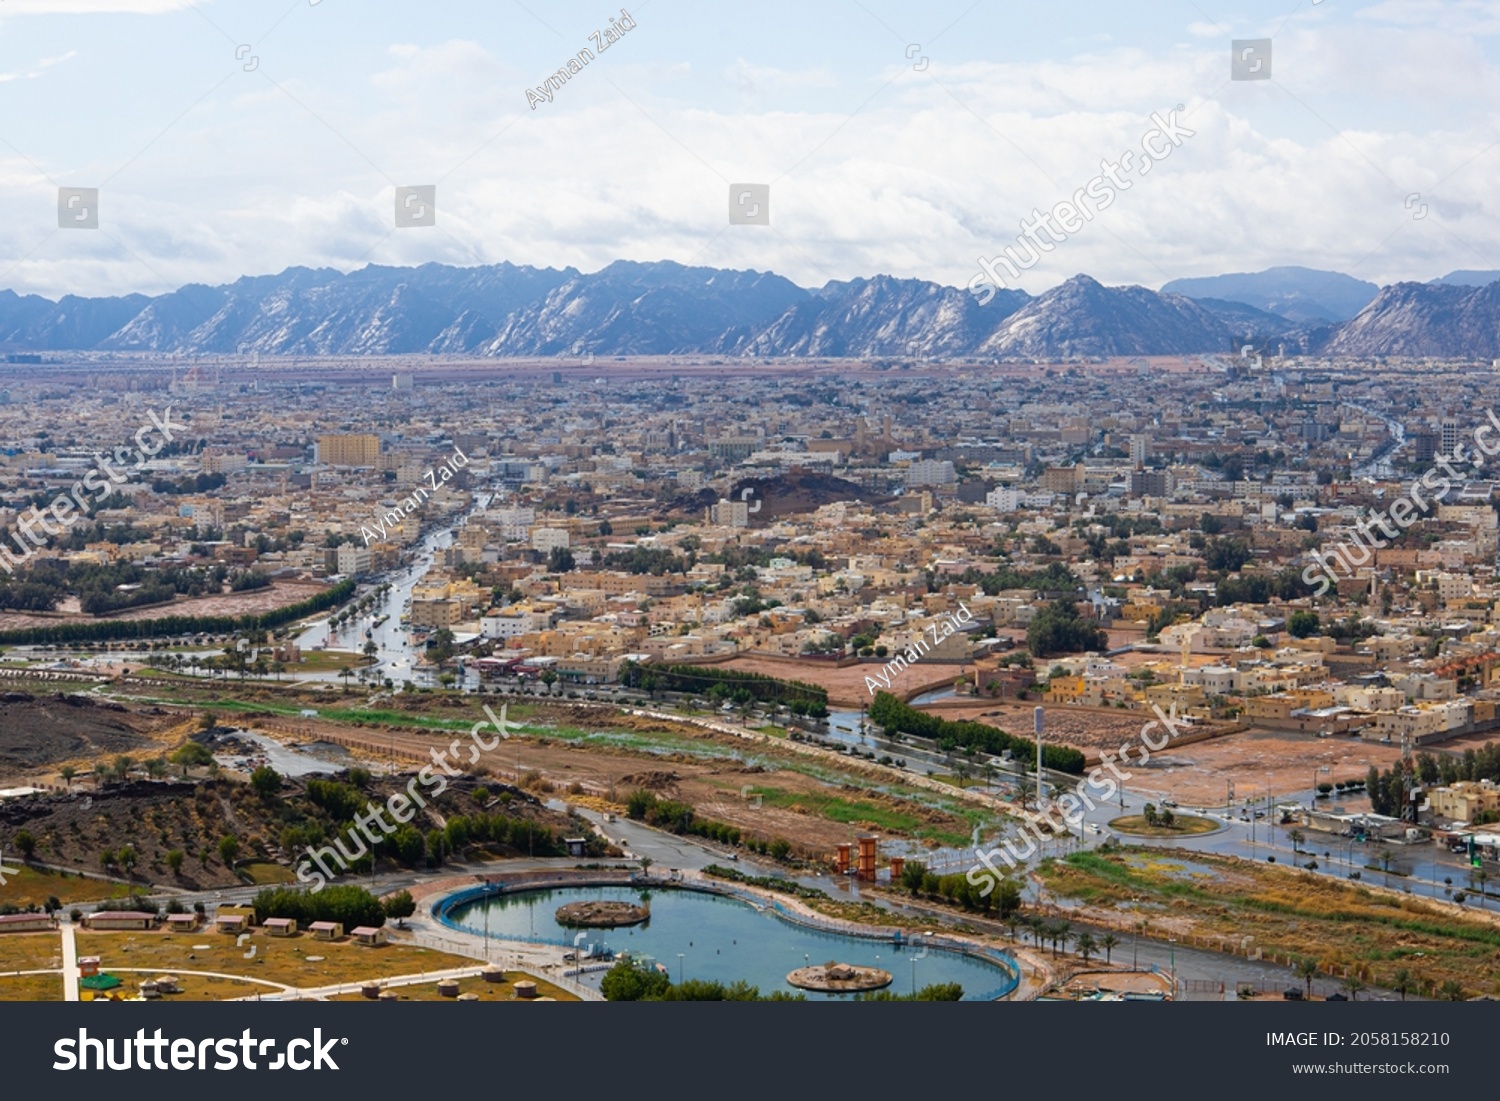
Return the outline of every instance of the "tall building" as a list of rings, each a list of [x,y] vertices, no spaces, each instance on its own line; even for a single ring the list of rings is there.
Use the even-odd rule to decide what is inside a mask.
[[[333,466],[376,467],[380,454],[380,438],[372,434],[334,434],[319,436],[317,442],[317,458],[320,463]]]
[[[1041,487],[1045,492],[1068,494],[1077,493],[1081,487],[1084,475],[1084,467],[1082,463],[1075,466],[1054,466],[1045,469],[1040,480]]]
[[[747,527],[749,523],[749,507],[747,501],[722,499],[706,510],[706,522],[712,525],[730,527]]]
[[[950,460],[918,459],[911,462],[905,484],[910,487],[929,485],[949,485],[958,481],[954,464]]]
[[[1130,495],[1134,497],[1163,497],[1170,496],[1173,490],[1173,479],[1170,472],[1137,470],[1130,474]]]
[[[1150,437],[1145,435],[1132,435],[1129,439],[1129,461],[1132,467],[1138,469],[1144,466],[1150,454]]]
[[[1441,423],[1440,440],[1440,454],[1446,457],[1453,456],[1459,444],[1460,432],[1459,423],[1456,418],[1444,418]]]

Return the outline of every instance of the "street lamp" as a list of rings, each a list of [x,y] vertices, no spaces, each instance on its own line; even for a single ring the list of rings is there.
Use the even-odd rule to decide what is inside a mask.
[[[1313,809],[1318,792],[1318,782],[1317,778],[1319,774],[1326,774],[1331,772],[1331,767],[1326,765],[1318,768],[1313,775],[1313,785],[1310,793],[1309,806],[1309,810]]]
[[[683,981],[683,973],[685,953],[679,952],[677,954],[679,961],[679,986]]]

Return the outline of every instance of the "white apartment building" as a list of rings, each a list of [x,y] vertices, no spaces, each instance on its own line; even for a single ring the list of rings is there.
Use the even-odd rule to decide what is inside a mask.
[[[1022,490],[1011,487],[1001,486],[989,491],[986,496],[986,505],[1002,512],[1013,512],[1019,508],[1026,494]]]
[[[545,553],[549,553],[555,549],[567,549],[571,543],[569,533],[566,529],[542,527],[535,527],[531,533],[531,547],[535,550]]]
[[[949,460],[918,459],[911,462],[905,483],[909,487],[931,485],[950,485],[956,483],[957,476],[954,464]]]
[[[348,577],[355,577],[369,573],[372,566],[373,555],[369,548],[355,543],[345,543],[337,548],[337,569],[339,574]]]

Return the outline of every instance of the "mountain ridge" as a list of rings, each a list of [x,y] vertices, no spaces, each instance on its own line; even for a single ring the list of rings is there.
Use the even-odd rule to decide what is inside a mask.
[[[879,274],[804,288],[772,272],[620,260],[593,273],[510,263],[459,268],[434,262],[412,267],[370,265],[347,273],[327,268],[293,267],[216,286],[189,284],[161,295],[50,299],[0,290],[0,348],[9,351],[94,351],[174,354],[345,355],[435,354],[488,356],[713,354],[764,357],[942,357],[972,355],[1009,359],[1224,353],[1275,343],[1304,354],[1500,356],[1500,284],[1472,285],[1452,277],[1380,288],[1349,318],[1329,320],[1374,287],[1342,274],[1297,268],[1168,282],[1159,292],[1139,286],[1109,287],[1082,273],[1039,295],[1003,288],[983,307],[968,291],[934,282]],[[1225,294],[1183,294],[1173,288],[1218,289]]]

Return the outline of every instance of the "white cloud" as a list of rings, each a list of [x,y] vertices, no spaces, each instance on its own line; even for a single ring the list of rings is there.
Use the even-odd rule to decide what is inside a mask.
[[[1500,197],[1488,183],[1500,168],[1490,121],[1500,112],[1500,72],[1482,50],[1434,17],[1406,26],[1416,5],[1388,3],[1338,25],[1297,17],[1277,31],[1275,82],[1229,84],[1227,43],[1198,24],[1156,49],[1088,42],[1077,53],[1019,61],[947,63],[935,51],[930,69],[776,68],[742,57],[711,65],[611,52],[556,91],[556,101],[528,111],[523,90],[546,72],[522,70],[513,54],[479,37],[391,45],[356,72],[293,71],[276,77],[309,111],[260,78],[226,86],[161,135],[145,121],[110,155],[68,148],[40,166],[66,182],[104,181],[103,228],[131,252],[87,232],[55,234],[55,197],[35,169],[0,146],[0,200],[19,215],[0,223],[0,255],[23,258],[0,285],[51,294],[161,290],[162,283],[219,282],[298,264],[350,268],[364,263],[511,262],[592,270],[620,258],[774,270],[804,285],[882,272],[964,285],[985,257],[1015,241],[1020,219],[1069,197],[1099,172],[1101,160],[1138,147],[1151,113],[1181,104],[1196,135],[1030,272],[1022,285],[1035,293],[1081,270],[1106,281],[1157,285],[1171,278],[1292,263],[1338,268],[1378,282],[1430,278],[1457,267],[1500,268]],[[391,185],[437,183],[439,229],[393,230]],[[728,183],[771,182],[772,228],[727,226]],[[1402,204],[1414,192],[1430,210],[1420,221]],[[150,140],[126,172],[109,175]]]

